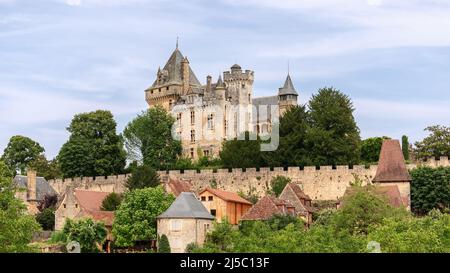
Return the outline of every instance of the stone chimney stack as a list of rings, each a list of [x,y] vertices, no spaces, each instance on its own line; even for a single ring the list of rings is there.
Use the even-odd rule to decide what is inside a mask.
[[[36,178],[37,174],[35,170],[33,170],[29,169],[28,171],[27,169],[27,196],[29,201],[35,201],[37,197],[36,194]]]
[[[187,94],[190,84],[190,79],[189,62],[186,56],[182,61],[181,63],[182,65],[182,84],[183,94]]]
[[[209,92],[210,92],[212,88],[211,84],[212,78],[209,74],[207,77],[207,82],[206,91]]]

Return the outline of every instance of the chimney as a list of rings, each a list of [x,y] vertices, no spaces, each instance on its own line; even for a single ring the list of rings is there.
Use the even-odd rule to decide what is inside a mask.
[[[189,66],[189,62],[186,56],[182,61],[181,63],[182,65],[182,86],[183,94],[187,94],[187,93],[189,89],[189,82],[190,75]]]
[[[207,92],[210,92],[211,90],[211,82],[212,78],[209,74],[207,77],[207,84],[206,88]]]
[[[33,170],[29,169],[28,171],[27,169],[27,194],[28,198],[27,199],[31,201],[35,201],[37,197],[36,196],[36,175],[37,175],[35,170]]]

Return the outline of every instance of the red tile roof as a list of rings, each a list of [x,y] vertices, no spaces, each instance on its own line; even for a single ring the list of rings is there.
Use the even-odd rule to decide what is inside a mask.
[[[384,140],[381,149],[379,162],[376,174],[374,178],[373,177],[373,182],[404,182],[411,181],[411,178],[407,169],[401,148],[399,140]]]
[[[89,210],[83,210],[83,215],[85,215],[91,217],[93,220],[102,222],[107,226],[112,226],[114,219],[115,216],[113,211],[107,211]]]
[[[287,208],[294,209],[294,206],[289,203],[288,201],[279,199],[271,196],[266,196],[261,199],[248,211],[242,216],[241,220],[266,220],[270,218],[276,214],[290,214]]]
[[[207,188],[203,190],[199,193],[200,196],[203,192],[207,191],[226,201],[240,203],[252,205],[252,203],[243,198],[236,193],[217,189]]]
[[[190,182],[178,180],[170,178],[169,177],[168,187],[169,185],[170,192],[176,196],[180,195],[181,192],[192,192],[192,186],[190,183]]]
[[[90,217],[94,220],[104,222],[106,226],[111,226],[113,222],[114,218],[114,212],[110,211],[102,211],[101,209],[102,203],[106,196],[110,194],[108,192],[90,191],[78,189],[75,189],[74,193],[78,203],[81,209],[81,215]]]

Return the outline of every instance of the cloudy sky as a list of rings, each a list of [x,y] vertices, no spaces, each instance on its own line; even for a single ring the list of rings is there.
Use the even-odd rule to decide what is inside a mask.
[[[351,96],[356,109],[355,113],[363,138],[384,135],[397,138],[406,133],[413,141],[425,137],[424,127],[435,124],[450,125],[450,0],[285,0],[281,1],[257,0],[194,0],[176,1],[152,0],[0,0],[0,154],[11,136],[19,134],[29,136],[43,145],[49,158],[54,157],[69,135],[65,130],[74,114],[99,109],[109,109],[115,114],[119,131],[138,113],[146,108],[143,90],[153,83],[158,66],[163,66],[174,48],[177,35],[183,55],[187,55],[198,78],[204,83],[206,75],[211,74],[215,81],[220,72],[237,62],[245,69],[255,70],[254,96],[273,95],[283,83],[287,72],[287,61],[295,85],[300,94],[299,101],[304,104],[319,87],[332,86]]]

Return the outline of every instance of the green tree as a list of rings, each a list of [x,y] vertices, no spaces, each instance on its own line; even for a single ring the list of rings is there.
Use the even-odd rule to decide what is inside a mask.
[[[122,195],[114,192],[108,194],[102,202],[101,209],[101,210],[106,211],[113,211],[117,210],[120,205],[122,201]]]
[[[67,219],[62,231],[67,242],[75,241],[79,243],[81,247],[81,252],[88,253],[99,252],[99,249],[101,249],[101,245],[105,242],[107,234],[107,230],[104,224],[100,222],[94,222],[92,219],[89,218],[76,221],[70,220],[72,219]]]
[[[175,119],[161,107],[157,106],[149,109],[139,115],[126,126],[123,133],[125,140],[125,146],[128,152],[128,156],[130,160],[137,160],[158,170],[169,168],[175,164],[182,151],[181,142],[173,138],[171,129]]]
[[[360,148],[360,140],[359,129],[356,124],[353,114],[354,110],[353,105],[349,97],[338,90],[331,88],[321,88],[317,95],[313,95],[309,103],[309,112],[308,117],[311,128],[308,132],[306,143],[307,143],[312,163],[315,165],[355,164],[359,162]]]
[[[146,165],[142,165],[137,167],[132,171],[132,172],[126,183],[126,186],[129,190],[140,189],[148,187],[155,187],[159,185],[160,183],[160,179],[158,173],[151,167]]]
[[[122,247],[133,246],[136,241],[155,239],[156,237],[156,217],[168,209],[168,208],[175,199],[173,195],[167,194],[161,186],[154,188],[147,188],[134,190],[126,193],[122,202],[119,208],[115,213],[115,218],[112,232],[115,238],[116,245]]]
[[[38,176],[44,177],[47,180],[59,178],[62,176],[58,163],[56,159],[51,160],[47,160],[45,156],[43,155],[39,155],[32,161],[28,164],[28,167],[34,169],[32,170],[36,170]]]
[[[416,147],[414,151],[417,159],[426,159],[430,157],[450,156],[450,127],[436,125],[432,126],[426,128],[425,130],[430,132],[429,136],[428,136],[421,141],[415,143]]]
[[[230,140],[224,141],[222,145],[222,149],[220,152],[220,158],[224,167],[227,168],[248,168],[265,166],[264,160],[262,156],[261,147],[261,139],[253,134],[249,132],[244,132],[240,137]]]
[[[385,139],[391,139],[388,137],[385,136],[381,137],[375,137],[366,139],[361,142],[361,160],[365,163],[373,163],[378,162],[382,144]]]
[[[126,154],[123,148],[122,138],[116,134],[116,123],[111,112],[100,110],[97,111],[75,115],[68,129],[71,134],[69,139],[62,147],[59,153],[58,158],[59,164],[64,177],[89,176],[102,176],[122,173],[124,169]]]
[[[4,162],[0,160],[0,240],[0,253],[11,252],[28,252],[33,250],[29,246],[34,233],[40,230],[39,224],[35,220],[33,216],[27,214],[27,210],[25,204],[14,196],[17,190],[11,176],[11,171]]]
[[[291,182],[291,179],[287,177],[278,175],[278,176],[275,177],[271,179],[270,186],[271,184],[271,188],[270,192],[274,194],[277,198],[280,195],[286,186],[287,184]]]
[[[429,167],[421,167],[413,169],[410,173],[412,178],[411,187],[411,207],[414,212],[421,215],[428,213],[431,209],[438,209],[443,211],[447,208],[450,208],[450,167],[431,168]]]
[[[43,230],[54,230],[55,222],[55,209],[53,208],[45,208],[45,209],[38,213],[35,217],[37,222],[39,223]]]
[[[402,149],[403,155],[405,160],[408,161],[410,159],[409,150],[409,141],[407,136],[405,135],[403,135],[402,138]]]
[[[158,249],[158,253],[171,253],[171,250],[168,238],[167,237],[164,233],[160,238],[158,244],[159,242]]]
[[[2,157],[2,159],[8,166],[12,170],[16,172],[19,171],[22,173],[25,173],[27,167],[30,162],[34,160],[39,156],[43,154],[45,150],[40,144],[29,138],[24,136],[19,135],[11,137]]]

